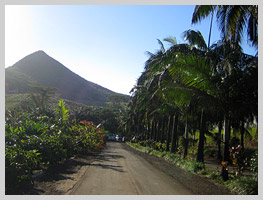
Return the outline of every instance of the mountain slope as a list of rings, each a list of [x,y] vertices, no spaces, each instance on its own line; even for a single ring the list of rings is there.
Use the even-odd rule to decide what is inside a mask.
[[[62,64],[56,60],[49,56],[43,51],[38,51],[25,57],[13,65],[5,70],[6,76],[6,93],[26,93],[32,90],[31,89],[30,85],[38,85],[46,87],[53,87],[57,88],[57,92],[61,94],[61,98],[63,98],[82,103],[88,105],[105,106],[108,97],[117,93],[91,82],[84,79],[71,71]]]

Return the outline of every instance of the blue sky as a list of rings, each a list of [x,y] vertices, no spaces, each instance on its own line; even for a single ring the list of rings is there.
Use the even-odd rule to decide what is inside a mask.
[[[168,36],[172,36],[176,37],[179,44],[184,42],[181,35],[185,30],[192,29],[201,31],[206,41],[208,37],[210,18],[197,25],[191,25],[191,17],[195,6],[170,5],[164,6],[157,5],[153,6],[147,5],[84,5],[40,6],[9,6],[5,7],[6,14],[5,36],[5,67],[10,66],[25,56],[38,50],[42,50],[63,64],[71,70],[86,79],[116,92],[128,94],[143,70],[144,64],[147,59],[146,51],[154,52],[159,49],[157,39],[161,40]],[[217,41],[220,37],[216,23],[214,21],[211,42]],[[250,54],[255,54],[254,50],[244,45],[244,51]]]

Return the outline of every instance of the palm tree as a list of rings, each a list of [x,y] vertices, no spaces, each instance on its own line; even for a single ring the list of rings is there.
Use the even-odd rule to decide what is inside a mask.
[[[223,162],[227,163],[229,159],[229,152],[230,126],[230,120],[236,119],[238,115],[234,116],[233,114],[238,112],[248,105],[252,106],[254,109],[257,103],[255,105],[248,103],[248,99],[257,99],[257,87],[255,87],[256,83],[254,83],[252,88],[247,88],[250,94],[254,94],[249,97],[242,94],[246,88],[244,81],[249,79],[253,82],[252,80],[257,78],[257,59],[252,56],[247,55],[243,53],[241,47],[237,45],[233,45],[229,42],[225,42],[218,45],[211,49],[207,56],[210,57],[211,63],[214,73],[216,73],[220,79],[216,81],[220,84],[217,84],[217,96],[222,103],[221,105],[223,109],[224,115],[224,132],[224,147]],[[228,179],[228,172],[223,166],[222,171],[223,179],[226,180]],[[247,70],[255,72],[250,74],[248,79],[245,78],[247,73],[246,73]],[[246,113],[251,113],[252,110],[247,110],[246,108]]]
[[[221,32],[222,40],[226,40],[240,45],[243,37],[243,32],[246,28],[247,36],[248,34],[248,39],[254,47],[258,47],[258,5],[197,5],[193,13],[192,20],[192,24],[195,24],[201,21],[211,15],[213,16],[215,12],[216,14],[217,20],[219,28]],[[211,35],[211,28],[212,22],[210,28],[209,39]]]
[[[251,85],[251,91],[243,94],[244,100],[238,102],[241,92],[240,83],[248,80],[254,77],[257,73],[257,59],[244,54],[239,46],[227,40],[215,43],[208,48],[200,32],[189,30],[183,33],[184,37],[189,44],[174,44],[166,51],[162,43],[159,39],[158,41],[162,48],[155,54],[149,53],[150,57],[145,64],[145,70],[142,75],[138,80],[133,96],[135,105],[132,109],[141,113],[141,117],[138,123],[146,119],[148,123],[147,127],[150,127],[149,122],[150,115],[152,126],[152,131],[156,129],[157,121],[161,119],[165,116],[169,117],[167,131],[166,149],[170,151],[169,146],[170,140],[172,140],[172,146],[176,144],[177,134],[177,124],[178,116],[182,114],[187,116],[187,108],[193,100],[198,104],[195,115],[199,114],[200,118],[199,135],[199,143],[197,157],[197,161],[203,162],[204,140],[204,136],[207,131],[207,127],[208,117],[210,112],[220,111],[224,116],[224,152],[223,161],[227,163],[229,154],[228,150],[229,146],[230,132],[230,120],[235,119],[234,113],[239,109],[234,105],[244,106],[251,105],[256,102],[257,93],[256,82]],[[223,177],[226,181],[229,175],[223,166]],[[160,105],[171,108],[163,112],[161,112]],[[188,120],[186,120],[186,129],[185,138],[187,139]],[[153,139],[159,140],[155,130]],[[256,106],[253,106],[253,112],[245,111],[256,114]],[[249,101],[248,95],[253,96],[252,101]],[[172,123],[173,125],[173,134],[171,138]],[[214,122],[218,122],[222,121],[222,116],[221,118]],[[171,151],[175,150],[176,146],[173,147]]]
[[[198,152],[197,160],[202,161],[203,133],[206,129],[204,120],[208,108],[211,107],[216,107],[225,114],[224,121],[225,121],[224,146],[224,154],[223,161],[228,162],[229,151],[228,153],[230,134],[230,119],[234,117],[230,114],[239,108],[233,106],[238,103],[237,98],[240,98],[241,91],[238,83],[245,80],[243,76],[245,74],[244,69],[257,69],[257,64],[251,56],[245,55],[240,47],[229,42],[223,42],[213,45],[208,52],[196,51],[199,49],[205,51],[206,47],[203,42],[196,43],[194,39],[198,37],[200,33],[189,30],[183,34],[190,44],[195,45],[198,49],[192,49],[191,53],[186,54],[181,52],[176,53],[176,59],[174,59],[170,69],[171,75],[178,76],[179,73],[183,78],[181,81],[174,84],[174,89],[179,88],[183,91],[191,91],[192,95],[196,95],[200,100],[200,105],[202,105],[201,123],[199,145],[200,155]],[[244,98],[239,105],[243,105],[248,98]],[[250,95],[258,91],[252,88]],[[225,174],[224,179],[227,179],[227,174]],[[228,171],[223,169],[224,173]],[[194,37],[190,35],[194,33]],[[249,103],[245,105],[253,105]],[[202,41],[203,37],[199,40]],[[202,100],[204,104],[201,104]],[[211,102],[210,106],[208,102]]]
[[[54,90],[55,92],[56,88],[45,87],[37,86],[32,86],[34,85],[30,86],[35,90],[35,93],[31,93],[31,95],[30,96],[34,103],[36,107],[37,108],[41,109],[42,113],[43,112],[47,111],[47,105],[50,99],[52,94],[54,95]]]

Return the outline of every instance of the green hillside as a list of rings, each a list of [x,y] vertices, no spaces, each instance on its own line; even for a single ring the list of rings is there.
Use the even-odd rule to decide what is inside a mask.
[[[65,66],[42,51],[38,51],[27,56],[5,70],[6,77],[5,82],[6,86],[6,94],[22,94],[27,93],[32,91],[31,85],[37,85],[45,87],[53,87],[57,89],[57,95],[61,98],[81,103],[88,105],[97,106],[106,106],[107,98],[112,95],[117,94],[117,93],[91,82],[86,80],[78,75],[74,73],[67,68]],[[128,100],[129,97],[125,95]]]
[[[5,110],[11,110],[23,107],[31,107],[31,108],[35,107],[35,105],[31,97],[31,94],[27,93],[23,93],[25,94],[5,94]],[[69,109],[73,109],[81,107],[85,108],[88,107],[87,105],[68,100],[64,100],[66,105]],[[49,106],[54,108],[55,107],[56,107],[60,98],[56,96],[49,98]]]

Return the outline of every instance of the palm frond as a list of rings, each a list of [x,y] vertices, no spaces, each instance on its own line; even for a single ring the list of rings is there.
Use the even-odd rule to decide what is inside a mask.
[[[196,5],[193,13],[192,20],[192,24],[195,24],[201,21],[206,18],[215,10],[217,6],[215,5]]]
[[[157,39],[158,42],[161,48],[161,52],[164,53],[165,53],[165,49],[164,45],[160,39]]]
[[[177,42],[176,37],[169,36],[169,37],[162,39],[167,42],[172,46],[177,45]]]
[[[207,45],[200,31],[195,31],[190,29],[188,30],[183,32],[182,35],[185,41],[187,41],[190,45],[195,46],[200,49],[202,50],[206,50],[207,49]]]

